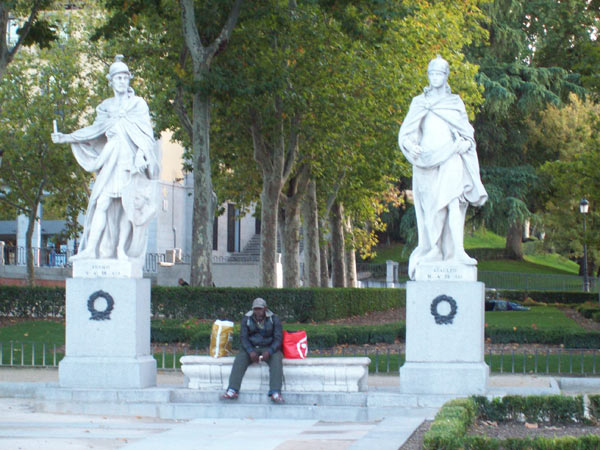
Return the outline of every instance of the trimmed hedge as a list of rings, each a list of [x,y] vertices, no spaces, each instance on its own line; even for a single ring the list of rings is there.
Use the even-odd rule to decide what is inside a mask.
[[[590,434],[578,437],[568,436],[557,438],[538,437],[534,438],[512,438],[501,440],[484,436],[470,436],[465,434],[475,418],[498,421],[527,420],[531,422],[541,422],[558,424],[586,422],[583,416],[583,398],[579,396],[573,398],[554,395],[552,396],[532,396],[528,397],[510,396],[489,400],[485,397],[478,396],[467,399],[454,400],[445,404],[438,413],[428,432],[424,436],[424,449],[459,449],[482,450],[497,449],[526,450],[564,450],[568,449],[593,450],[600,448],[600,436]],[[600,396],[590,396],[591,404],[597,408]],[[591,405],[590,412],[594,411]]]
[[[492,421],[503,422],[519,422],[525,420],[531,423],[564,424],[585,422],[583,396],[574,397],[555,395],[520,396],[510,395],[500,398],[495,398],[490,401],[485,396],[476,396],[471,398],[476,405],[479,418]]]
[[[551,291],[534,291],[512,290],[497,290],[495,291],[488,291],[486,297],[490,299],[495,298],[500,298],[504,300],[523,302],[529,297],[537,302],[550,303],[575,304],[581,304],[587,302],[598,302],[598,294],[590,292],[573,292]]]
[[[373,311],[387,310],[405,305],[405,290],[397,289],[370,289],[311,288],[295,289],[238,288],[167,287],[155,286],[151,290],[152,314],[158,318],[186,319],[193,318],[213,320],[220,319],[237,320],[250,309],[254,298],[259,297],[266,299],[270,307],[286,322],[317,322],[363,314]],[[65,317],[65,289],[56,287],[0,286],[0,316],[40,318],[49,317]]]
[[[288,289],[262,288],[214,288],[192,287],[153,287],[152,292],[152,313],[154,317],[181,319],[193,318],[214,320],[218,319],[237,320],[250,309],[254,298],[261,297],[266,300],[270,308],[285,322],[318,322],[364,314],[368,312],[386,310],[405,305],[405,290],[391,289],[314,288]]]
[[[351,326],[341,325],[284,323],[283,328],[288,331],[306,330],[308,339],[309,347],[314,349],[329,348],[337,345],[350,344],[359,345],[381,343],[392,343],[397,339],[404,339],[405,327],[403,322],[378,325],[357,325]],[[152,341],[156,343],[167,343],[186,342],[192,347],[207,348],[209,344],[212,324],[207,322],[195,322],[189,321],[183,322],[171,319],[152,321],[151,331]],[[233,348],[239,348],[239,323],[235,325],[233,339]]]
[[[536,330],[532,328],[519,327],[515,330],[511,328],[497,328],[490,326],[485,328],[485,337],[490,339],[492,343],[496,344],[513,343],[532,343],[552,345],[562,345],[566,348],[595,349],[600,348],[600,332],[587,330],[567,332],[559,330]]]
[[[51,317],[56,318],[65,316],[65,289],[60,287],[20,286],[0,286],[0,316],[8,316],[20,318],[42,318]]]

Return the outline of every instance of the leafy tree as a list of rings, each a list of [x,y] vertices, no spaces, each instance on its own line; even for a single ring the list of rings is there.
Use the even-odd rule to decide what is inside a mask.
[[[20,49],[24,46],[29,46],[36,44],[42,47],[46,47],[57,38],[56,31],[56,24],[42,15],[43,11],[52,9],[56,2],[53,0],[0,0],[0,79],[2,79],[6,71],[7,66],[11,63]],[[10,20],[19,20],[20,17],[22,20],[16,31],[18,36],[12,45],[9,41]]]
[[[578,208],[580,199],[587,198],[591,205],[588,216],[586,241],[590,249],[591,262],[590,271],[597,264],[599,253],[598,225],[600,198],[600,177],[597,170],[600,159],[600,140],[597,131],[600,120],[600,106],[588,99],[584,101],[572,94],[569,104],[561,108],[549,107],[543,112],[539,123],[532,124],[532,136],[528,149],[534,152],[542,146],[552,149],[555,158],[545,163],[539,171],[547,186],[548,191],[545,197],[545,210],[544,219],[547,244],[560,253],[580,263],[580,273],[583,274],[582,258],[583,254],[582,218]]]
[[[85,85],[80,64],[79,43],[74,37],[63,42],[55,42],[46,49],[32,47],[31,51],[23,51],[13,60],[0,83],[0,103],[2,107],[0,113],[0,149],[3,153],[3,162],[0,171],[0,201],[14,208],[19,212],[28,216],[29,225],[26,231],[27,269],[29,283],[34,281],[34,256],[32,250],[32,236],[39,206],[42,201],[63,205],[65,215],[69,215],[69,222],[75,225],[78,213],[85,208],[86,188],[89,178],[76,162],[69,147],[52,145],[50,138],[52,131],[52,118],[56,118],[61,129],[76,129],[87,106],[88,89]]]
[[[479,156],[482,167],[493,166],[487,173],[502,173],[509,178],[521,179],[524,166],[529,164],[536,167],[549,157],[545,152],[527,153],[526,146],[529,136],[531,123],[527,119],[534,118],[549,105],[562,105],[570,92],[584,92],[578,82],[579,76],[568,68],[540,65],[544,59],[535,52],[547,52],[557,37],[554,30],[556,21],[553,11],[555,1],[549,0],[530,1],[522,0],[495,0],[481,6],[489,19],[486,27],[490,35],[488,45],[470,46],[468,50],[469,61],[479,65],[478,81],[484,88],[485,101],[474,123]],[[534,185],[526,181],[519,185],[520,196],[514,196],[514,191],[497,191],[503,187],[511,189],[516,188],[495,178],[499,182],[487,188],[498,194],[497,198],[513,198],[519,200],[511,203],[502,202],[507,222],[503,228],[507,230],[507,255],[518,259],[522,256],[521,241],[523,221],[528,214],[524,208],[527,198],[533,197],[533,191],[521,190]],[[498,216],[488,215],[490,227],[497,229]],[[552,63],[547,57],[545,62]]]

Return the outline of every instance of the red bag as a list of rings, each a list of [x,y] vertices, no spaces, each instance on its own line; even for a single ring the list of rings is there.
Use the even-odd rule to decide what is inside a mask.
[[[294,332],[288,332],[284,330],[283,333],[283,341],[282,345],[284,358],[293,359],[302,359],[306,358],[308,351],[306,331],[302,330]]]

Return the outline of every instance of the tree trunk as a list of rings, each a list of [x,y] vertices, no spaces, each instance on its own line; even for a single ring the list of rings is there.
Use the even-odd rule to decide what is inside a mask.
[[[357,287],[356,255],[354,245],[352,241],[346,239],[345,259],[346,265],[346,273],[347,287]],[[352,236],[352,225],[351,220],[348,216],[345,221],[345,236]]]
[[[514,260],[523,260],[522,239],[522,226],[521,222],[517,221],[510,226],[507,233],[506,240],[505,254],[506,258]]]
[[[283,287],[294,288],[300,287],[300,264],[299,260],[300,238],[300,212],[302,203],[308,187],[309,177],[308,166],[303,165],[296,175],[290,178],[287,186],[286,193],[281,195],[280,206],[279,225],[281,233],[282,242],[283,264]]]
[[[283,214],[283,220],[280,224],[282,240],[283,266],[283,287],[290,288],[295,288],[300,287],[299,243],[300,241],[300,210],[298,202],[287,202],[285,209],[280,206],[280,210]]]
[[[32,209],[28,216],[29,221],[26,232],[26,255],[27,277],[27,282],[31,287],[34,283],[35,279],[34,266],[34,257],[32,243],[32,239],[36,221],[37,216],[38,204],[36,204]]]
[[[210,99],[195,93],[193,105],[193,134],[192,141],[194,168],[193,172],[194,180],[194,191],[192,237],[191,285],[196,286],[212,286],[212,275],[211,271],[212,261],[213,227],[216,200],[213,191],[210,164]]]
[[[260,272],[261,276],[260,285],[264,287],[277,287],[276,273],[277,253],[278,212],[279,198],[281,187],[280,180],[271,180],[263,175],[263,186],[261,196],[261,226],[260,245],[261,249],[260,262]]]
[[[345,249],[344,238],[343,215],[343,207],[337,200],[333,205],[330,213],[331,239],[332,279],[332,283],[333,287],[346,287]]]
[[[198,87],[209,74],[211,62],[220,47],[229,40],[233,29],[238,20],[241,6],[243,0],[236,0],[218,37],[207,47],[202,44],[195,17],[194,0],[180,0],[180,7],[183,36],[191,57],[193,65],[193,73],[194,89],[191,122],[181,107],[178,112],[182,125],[190,135],[192,144],[194,179],[194,192],[192,238],[191,285],[212,286],[211,268],[212,264],[212,240],[214,216],[216,201],[212,186],[210,152],[210,97],[201,93]]]
[[[319,219],[319,237],[320,251],[319,255],[320,261],[320,283],[321,287],[329,287],[329,254],[328,247],[329,243],[325,236],[325,222],[323,219]]]
[[[303,226],[304,248],[304,287],[318,287],[320,283],[320,263],[319,236],[318,209],[316,194],[316,183],[311,179],[307,189],[307,194],[302,205]]]

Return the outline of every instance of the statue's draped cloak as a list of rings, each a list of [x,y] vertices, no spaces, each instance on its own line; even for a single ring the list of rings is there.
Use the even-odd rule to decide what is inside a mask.
[[[421,94],[413,99],[408,112],[401,126],[398,137],[399,146],[407,159],[413,166],[413,192],[418,226],[419,244],[411,255],[409,262],[409,274],[414,280],[414,272],[420,258],[430,250],[433,244],[427,241],[425,233],[429,231],[429,235],[440,235],[445,231],[436,229],[439,225],[433,219],[436,213],[447,207],[451,201],[457,198],[462,202],[467,202],[475,206],[482,206],[487,199],[487,193],[480,179],[479,165],[475,148],[474,130],[469,122],[464,104],[458,95],[451,94],[440,97],[431,98],[426,94]],[[459,136],[471,143],[469,150],[461,154],[457,153],[454,145],[448,145],[434,151],[423,150],[416,158],[407,151],[405,144],[407,138],[419,145],[423,139],[421,125],[428,114],[434,114],[448,126],[452,134],[458,138]]]
[[[99,196],[103,194],[116,198],[109,207],[106,227],[100,240],[99,258],[113,258],[115,254],[119,233],[127,232],[128,238],[125,247],[126,255],[130,258],[144,258],[146,242],[146,226],[156,212],[155,200],[153,197],[154,181],[159,175],[159,166],[148,106],[142,98],[135,96],[130,90],[130,95],[119,104],[116,98],[105,99],[96,109],[96,119],[92,125],[73,132],[71,136],[77,141],[72,144],[72,151],[77,161],[86,171],[97,172],[87,210],[83,237],[78,250],[83,251],[87,245],[88,236]],[[135,157],[139,150],[149,166],[141,173],[137,172],[134,166]],[[119,230],[122,213],[127,217],[127,229]]]

